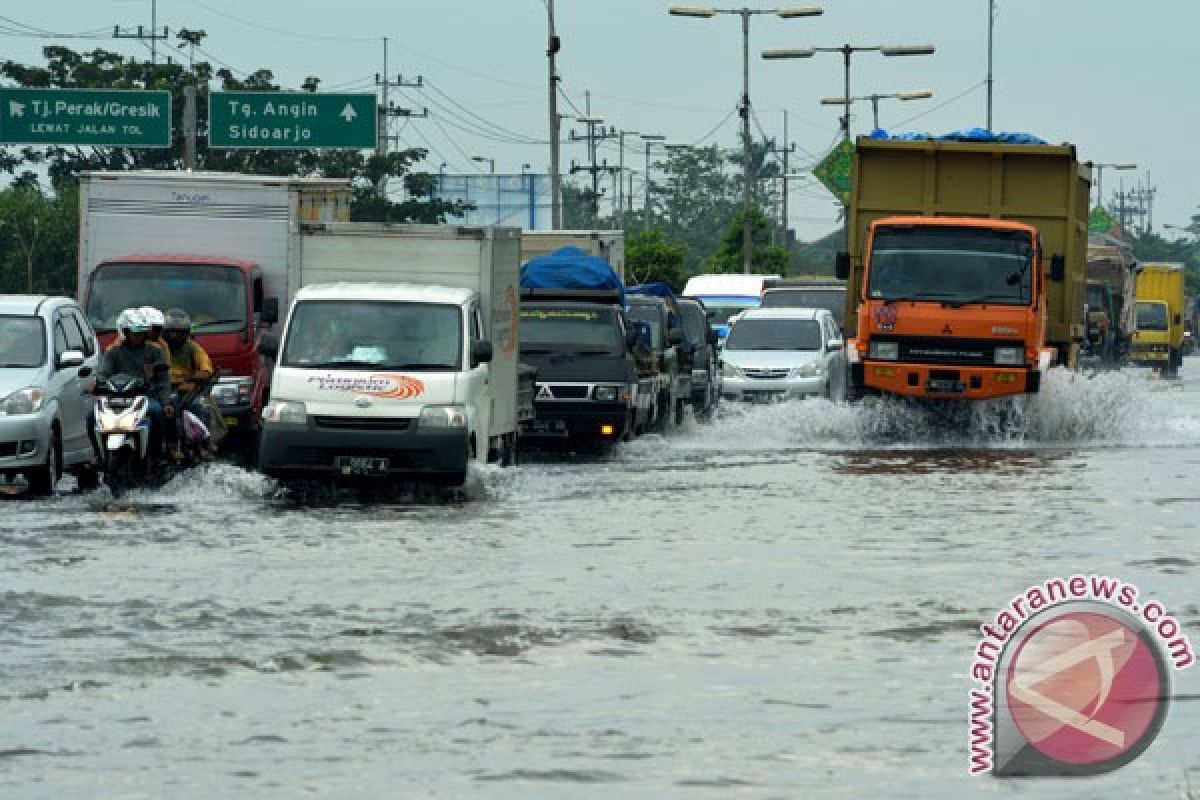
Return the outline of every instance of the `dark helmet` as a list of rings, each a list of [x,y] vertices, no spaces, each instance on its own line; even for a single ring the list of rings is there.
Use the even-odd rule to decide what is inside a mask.
[[[190,334],[192,327],[192,322],[187,312],[181,309],[170,309],[165,312],[164,317],[165,318],[164,331],[182,331]]]

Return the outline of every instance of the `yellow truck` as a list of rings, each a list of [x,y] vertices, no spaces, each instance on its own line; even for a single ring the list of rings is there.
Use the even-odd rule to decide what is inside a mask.
[[[1073,367],[1086,331],[1083,317],[1090,170],[1078,160],[1073,146],[944,141],[883,141],[859,138],[854,157],[849,223],[849,252],[838,255],[838,278],[847,278],[845,326],[849,334],[847,355],[851,396],[879,393],[934,400],[978,400],[1038,392],[1045,371],[1055,363]]]
[[[1175,263],[1152,263],[1142,263],[1136,279],[1136,327],[1129,357],[1136,365],[1158,368],[1164,376],[1175,376],[1182,365],[1184,332],[1184,294],[1185,278],[1184,265]]]

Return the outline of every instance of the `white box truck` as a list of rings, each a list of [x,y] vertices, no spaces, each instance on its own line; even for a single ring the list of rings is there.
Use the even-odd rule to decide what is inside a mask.
[[[351,223],[300,227],[287,282],[297,290],[279,341],[266,340],[266,351],[276,356],[270,401],[264,409],[259,468],[276,478],[407,478],[457,485],[465,480],[470,460],[512,463],[517,442],[518,290],[519,229]]]
[[[268,390],[269,369],[259,353],[259,339],[289,301],[288,272],[294,229],[299,222],[331,222],[349,219],[350,186],[347,180],[145,170],[122,172],[84,172],[80,180],[81,221],[77,289],[79,301],[105,347],[115,338],[114,322],[121,309],[153,305],[161,310],[177,308],[187,311],[194,322],[194,334],[223,375],[213,392],[235,442],[241,441],[251,451],[263,400]],[[252,436],[236,435],[248,429]]]

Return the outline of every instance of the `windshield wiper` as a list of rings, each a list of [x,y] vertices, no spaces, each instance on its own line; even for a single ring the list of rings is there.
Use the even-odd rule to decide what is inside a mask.
[[[539,348],[528,348],[522,347],[520,351],[522,355],[548,355],[554,353],[555,351],[551,349]]]
[[[923,292],[920,297],[912,296],[904,296],[884,298],[884,305],[890,305],[897,302],[937,302],[942,298],[950,297],[950,293],[940,292]]]
[[[582,348],[571,351],[573,355],[616,355],[612,350],[605,348]]]
[[[990,294],[980,295],[975,297],[944,302],[943,305],[953,308],[959,308],[964,305],[982,303],[988,300],[1003,300],[1016,301],[1020,303],[1024,302],[1023,297],[1005,294],[989,293]]]
[[[216,325],[226,325],[235,323],[240,325],[244,324],[244,319],[219,319],[193,325],[193,330]]]
[[[308,368],[353,368],[380,369],[385,366],[380,362],[345,359],[347,360],[335,360],[313,363],[291,362],[292,364],[296,364]]]
[[[451,370],[456,369],[455,365],[440,363],[435,363],[413,362],[414,363],[392,364],[381,364],[376,368],[388,370],[405,370],[428,369]]]

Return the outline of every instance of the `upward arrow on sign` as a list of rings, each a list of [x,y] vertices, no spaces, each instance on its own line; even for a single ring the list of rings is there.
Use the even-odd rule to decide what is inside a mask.
[[[347,103],[339,115],[341,117],[348,123],[352,122],[357,116],[357,114],[351,104]]]

